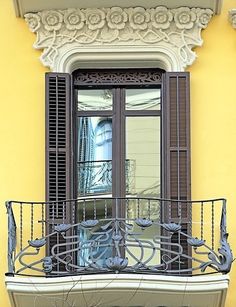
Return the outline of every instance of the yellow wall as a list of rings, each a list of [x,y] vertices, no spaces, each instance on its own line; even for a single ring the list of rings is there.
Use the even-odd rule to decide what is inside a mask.
[[[191,74],[191,143],[192,153],[191,157],[192,163],[192,199],[199,199],[219,197],[223,197],[227,198],[228,225],[229,239],[232,249],[236,254],[236,242],[234,238],[236,229],[235,219],[236,211],[236,129],[236,32],[232,27],[228,20],[228,11],[233,8],[236,8],[236,2],[233,0],[224,0],[222,12],[220,16],[215,16],[210,23],[206,30],[201,33],[204,41],[203,46],[195,50],[198,56],[194,64],[188,69]],[[231,280],[226,303],[226,307],[232,307],[236,306],[236,267],[234,262],[232,268],[230,275]]]
[[[41,52],[33,50],[32,46],[35,40],[35,35],[29,31],[24,21],[15,17],[12,0],[2,0],[0,6],[0,37],[1,41],[0,56],[1,77],[0,84],[0,136],[1,140],[0,165],[0,213],[1,219],[0,306],[9,307],[8,299],[4,284],[4,274],[7,269],[6,257],[7,237],[7,222],[4,201],[8,199],[39,200],[44,200],[44,74],[46,70],[38,60]],[[203,33],[204,45],[196,50],[198,58],[189,70],[191,74],[191,97],[192,155],[192,194],[194,199],[224,197],[228,198],[228,230],[230,234],[230,243],[236,254],[236,241],[234,240],[236,208],[236,98],[236,32],[228,22],[228,10],[236,6],[236,2],[232,0],[224,0],[223,10],[220,16],[214,17],[207,29]],[[226,307],[236,307],[236,268],[234,264],[231,273],[231,282],[228,294]]]
[[[1,69],[0,86],[0,142],[1,146],[0,161],[0,209],[1,223],[0,258],[0,307],[6,307],[10,306],[4,283],[4,275],[7,269],[7,264],[6,260],[7,256],[7,227],[6,210],[4,205],[4,201],[9,199],[38,200],[44,199],[44,130],[44,73],[46,70],[41,64],[38,59],[41,53],[40,51],[35,51],[32,46],[35,39],[35,35],[29,31],[27,26],[23,20],[15,17],[13,5],[13,1],[9,0],[1,0],[0,9],[0,65]]]

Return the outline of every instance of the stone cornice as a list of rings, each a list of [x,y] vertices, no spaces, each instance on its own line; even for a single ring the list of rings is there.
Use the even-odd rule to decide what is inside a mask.
[[[205,28],[213,15],[213,11],[206,9],[181,7],[177,9],[168,9],[162,6],[150,9],[145,9],[141,7],[127,8],[116,7],[99,9],[78,9],[56,10],[44,11],[36,13],[29,13],[25,15],[25,19],[28,24],[31,31],[37,33],[37,38],[34,45],[35,49],[44,49],[41,59],[42,63],[54,70],[61,56],[70,49],[79,48],[98,48],[100,51],[102,48],[129,47],[134,49],[138,47],[152,47],[165,49],[174,52],[178,62],[178,66],[183,70],[194,62],[196,55],[191,49],[202,44],[201,34],[201,30]]]

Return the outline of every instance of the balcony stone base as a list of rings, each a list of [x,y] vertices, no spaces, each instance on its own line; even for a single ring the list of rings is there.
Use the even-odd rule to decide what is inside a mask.
[[[66,277],[47,278],[43,277],[6,277],[6,285],[10,298],[12,306],[17,307],[50,307],[54,306],[61,307],[103,307],[126,306],[139,307],[143,306],[148,307],[224,307],[229,280],[228,275],[211,275],[191,277],[182,277],[133,274],[95,274],[93,275],[85,275]]]

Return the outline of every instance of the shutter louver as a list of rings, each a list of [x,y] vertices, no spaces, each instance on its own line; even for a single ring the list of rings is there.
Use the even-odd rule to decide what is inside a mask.
[[[72,148],[71,139],[72,141],[71,116],[72,109],[71,102],[71,77],[69,74],[55,73],[47,73],[46,76],[46,200],[52,202],[47,208],[47,229],[48,233],[54,232],[54,226],[63,223],[69,223],[71,218],[71,210],[70,206],[65,204],[64,200],[73,198],[72,165]],[[48,255],[53,245],[63,242],[58,240],[59,236],[56,235],[49,238],[48,247]],[[64,251],[66,247],[60,247],[60,252]],[[62,268],[58,266],[57,270],[63,270]]]
[[[191,200],[190,165],[190,112],[189,77],[189,73],[184,72],[172,73],[165,73],[163,88],[163,94],[164,98],[163,105],[163,150],[162,154],[163,158],[163,165],[162,174],[163,184],[162,197],[175,200]],[[168,207],[163,209],[164,220],[167,222],[181,223],[183,232],[190,234],[191,232],[191,205],[186,203],[178,203],[171,202]],[[185,236],[176,237],[176,235],[172,235],[172,243],[181,242],[185,254],[189,254],[192,252],[188,248],[186,238]],[[181,257],[180,261],[173,263],[171,269],[185,269],[191,266],[191,264],[187,258]]]

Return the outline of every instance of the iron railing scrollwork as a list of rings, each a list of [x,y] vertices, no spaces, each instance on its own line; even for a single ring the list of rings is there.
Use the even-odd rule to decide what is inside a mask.
[[[78,274],[87,274],[113,272],[157,274],[167,274],[171,275],[220,272],[224,274],[230,272],[233,256],[227,239],[226,220],[226,201],[222,199],[195,201],[175,201],[162,199],[129,197],[125,198],[113,198],[109,197],[93,198],[88,198],[64,201],[63,205],[77,204],[77,222],[73,224],[66,223],[58,224],[44,219],[47,206],[53,205],[58,206],[62,204],[49,202],[23,202],[11,201],[6,203],[8,216],[8,273],[13,274],[59,276]],[[161,212],[165,206],[178,202],[179,220],[173,224],[161,219]],[[192,206],[192,234],[190,235],[183,231],[181,222],[181,208],[185,208],[187,204]],[[178,240],[173,242],[172,238],[175,234],[179,238],[183,237],[192,250],[189,255]],[[49,237],[56,235],[58,239],[52,247],[49,255],[44,256]],[[181,259],[186,259],[192,263],[191,267],[175,269],[172,263],[180,263]],[[45,234],[46,224],[51,223],[52,233]],[[122,206],[123,210],[118,209]]]

